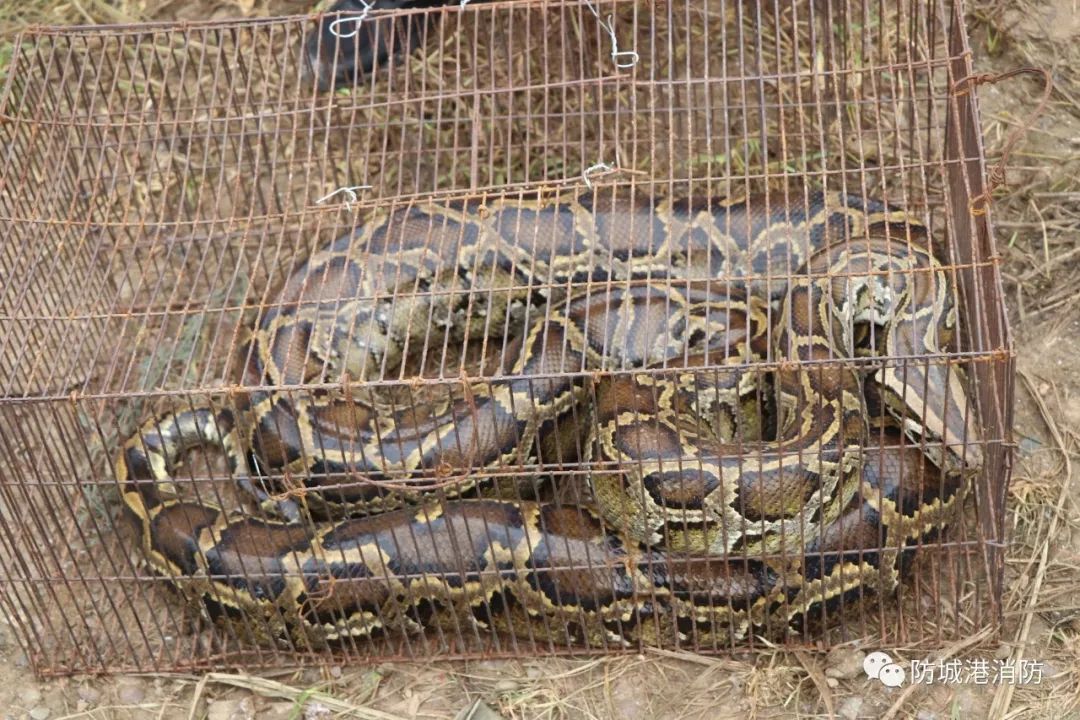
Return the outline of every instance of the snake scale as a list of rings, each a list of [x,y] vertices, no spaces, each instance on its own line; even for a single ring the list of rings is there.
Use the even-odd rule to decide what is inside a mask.
[[[944,528],[982,460],[977,429],[959,369],[944,362],[823,362],[827,360],[941,354],[954,340],[957,317],[951,280],[929,249],[927,230],[905,213],[842,191],[739,201],[669,201],[597,191],[579,194],[418,203],[373,216],[296,267],[244,338],[241,386],[271,388],[249,392],[238,412],[197,406],[153,419],[126,441],[116,464],[124,501],[139,523],[144,553],[153,568],[226,621],[257,639],[311,645],[382,633],[437,628],[457,636],[498,631],[545,642],[605,644],[727,644],[752,632],[776,634],[867,593],[886,593],[896,585],[905,548]],[[576,462],[589,464],[592,503],[474,497],[498,471],[540,465],[540,450],[561,426],[586,437]],[[186,452],[206,445],[223,448],[234,477],[266,510],[257,516],[172,492],[170,482]],[[481,349],[481,370],[420,408],[382,395],[380,380],[408,381],[407,360],[470,344]],[[772,420],[761,416],[759,402],[771,381]],[[307,384],[341,390],[280,391]]]

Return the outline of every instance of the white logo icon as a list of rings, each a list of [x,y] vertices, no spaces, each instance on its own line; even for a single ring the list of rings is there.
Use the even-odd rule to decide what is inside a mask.
[[[879,679],[886,687],[899,687],[903,685],[906,675],[905,670],[897,664],[891,663],[880,668],[879,675]]]
[[[876,651],[866,656],[863,662],[863,669],[867,676],[873,679],[880,679],[879,673],[882,668],[887,665],[893,664],[892,658],[884,652]]]
[[[866,656],[863,662],[863,670],[869,678],[880,680],[886,687],[901,687],[906,679],[906,672],[902,667],[895,663],[889,655],[879,650]]]

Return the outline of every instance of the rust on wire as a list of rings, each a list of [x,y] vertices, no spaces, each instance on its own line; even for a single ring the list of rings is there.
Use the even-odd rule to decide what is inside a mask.
[[[505,0],[245,21],[35,29],[16,40],[0,112],[0,586],[0,609],[38,673],[159,672],[412,658],[639,652],[648,645],[719,654],[768,642],[815,648],[866,636],[891,645],[940,646],[1000,624],[1014,361],[989,218],[978,211],[1000,183],[1016,134],[987,176],[973,88],[1008,76],[974,76],[960,2],[534,0]]]
[[[971,213],[978,215],[985,214],[992,198],[993,191],[1006,185],[1005,173],[1010,156],[1017,142],[1025,136],[1043,114],[1053,91],[1053,83],[1050,73],[1045,68],[1025,67],[997,74],[985,73],[968,75],[955,82],[951,91],[957,96],[966,95],[979,85],[994,84],[1022,74],[1034,74],[1041,77],[1044,87],[1043,93],[1037,105],[1022,124],[1011,132],[1004,143],[999,161],[989,169],[985,192],[971,200]]]

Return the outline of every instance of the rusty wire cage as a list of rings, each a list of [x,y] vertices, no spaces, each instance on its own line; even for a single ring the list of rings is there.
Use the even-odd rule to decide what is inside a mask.
[[[320,371],[272,388],[243,382],[245,330],[283,304],[278,289],[305,258],[380,212],[409,207],[452,207],[463,198],[478,205],[592,187],[597,198],[628,192],[640,198],[705,199],[763,194],[770,205],[800,206],[815,189],[881,199],[925,224],[958,291],[961,329],[957,348],[867,361],[911,370],[938,365],[966,370],[984,461],[963,517],[911,544],[912,569],[894,596],[832,608],[835,621],[787,640],[819,643],[867,636],[880,643],[933,645],[995,626],[999,622],[1014,363],[988,218],[981,208],[984,168],[974,93],[958,89],[972,63],[960,2],[845,3],[841,0],[611,2],[485,2],[417,11],[370,12],[363,27],[399,46],[384,63],[329,92],[313,84],[303,45],[320,17],[122,27],[39,28],[18,38],[1,96],[0,247],[0,602],[38,673],[178,670],[374,658],[638,651],[639,643],[528,631],[509,634],[495,622],[412,628],[399,618],[371,636],[307,648],[294,637],[258,642],[259,631],[213,624],[200,604],[185,602],[146,562],[135,525],[121,511],[115,461],[120,446],[149,417],[210,402],[241,417],[256,390],[298,404],[377,390],[400,409],[423,407],[512,381],[484,365],[506,348],[512,326],[468,347],[432,321],[416,360],[360,378]],[[538,493],[558,508],[589,504],[590,476],[607,469],[584,448],[591,416],[583,409],[567,428],[546,428],[541,451],[483,468],[445,462],[390,485],[404,492],[417,477],[443,495],[463,478],[493,480],[476,493],[518,501]],[[244,506],[218,453],[193,456],[173,478],[178,494]],[[584,385],[634,371],[608,361],[576,372],[535,374],[529,387],[570,377]],[[667,637],[673,645],[699,652],[726,652],[737,640],[706,640],[691,627]],[[766,378],[780,359],[740,364],[720,355],[695,371],[717,374],[747,367]],[[311,463],[304,471],[259,467],[267,479],[294,490],[320,473]],[[470,577],[414,566],[414,578],[460,588]],[[370,478],[348,475],[330,487],[371,484]],[[312,288],[318,303],[349,301]],[[299,572],[282,566],[263,575],[280,579]],[[465,564],[448,545],[444,565]],[[386,583],[376,575],[341,582]]]

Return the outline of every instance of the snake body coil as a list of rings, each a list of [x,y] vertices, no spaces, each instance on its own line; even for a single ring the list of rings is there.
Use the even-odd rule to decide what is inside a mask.
[[[771,205],[763,199],[695,204],[594,195],[417,205],[372,220],[311,257],[286,280],[275,306],[258,320],[245,346],[244,386],[285,386],[342,381],[348,394],[256,392],[241,416],[201,407],[154,420],[128,441],[117,465],[126,505],[141,521],[144,550],[152,565],[222,614],[259,618],[264,636],[314,642],[436,625],[477,632],[488,627],[552,641],[678,643],[691,626],[699,642],[726,643],[755,627],[787,628],[792,619],[851,595],[892,588],[902,547],[941,527],[981,458],[960,374],[948,365],[886,365],[867,377],[835,359],[865,354],[911,355],[942,352],[954,333],[955,313],[949,280],[925,245],[925,230],[904,214],[847,194],[811,194],[806,202]],[[422,498],[444,468],[496,471],[531,461],[551,426],[593,403],[594,511],[555,504],[448,498],[472,489],[473,478],[440,489],[438,501]],[[184,450],[207,443],[224,447],[236,477],[253,487],[248,459],[301,481],[305,505],[317,515],[374,515],[305,525],[292,502],[277,505],[289,520],[255,519],[161,493]],[[437,342],[501,347],[482,379],[427,413],[385,405],[364,381],[405,375],[403,358],[430,354]],[[761,378],[753,362],[777,362],[775,439],[744,411]],[[869,439],[863,382],[872,385],[889,412],[887,441],[882,449],[863,449]],[[411,493],[381,486],[407,480]]]

